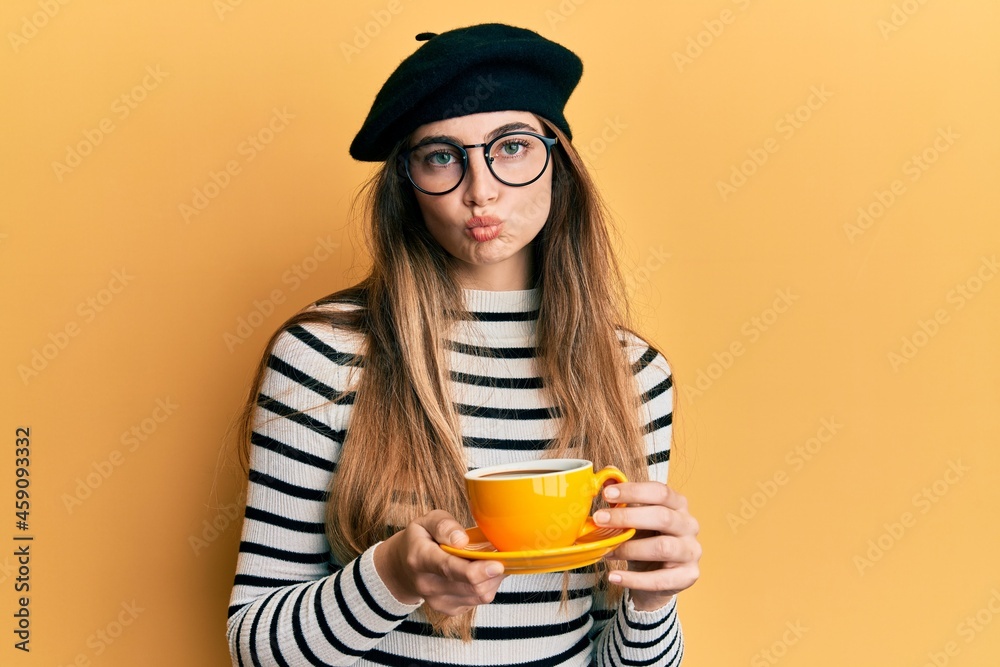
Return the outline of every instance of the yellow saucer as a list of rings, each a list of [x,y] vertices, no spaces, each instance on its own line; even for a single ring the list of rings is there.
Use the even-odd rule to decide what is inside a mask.
[[[631,538],[635,533],[635,529],[599,528],[584,534],[571,546],[551,549],[501,552],[487,540],[478,527],[472,527],[465,530],[471,541],[465,548],[461,549],[441,544],[442,549],[451,554],[462,558],[478,560],[495,560],[504,564],[506,574],[528,574],[552,572],[574,569],[595,563],[621,543]]]

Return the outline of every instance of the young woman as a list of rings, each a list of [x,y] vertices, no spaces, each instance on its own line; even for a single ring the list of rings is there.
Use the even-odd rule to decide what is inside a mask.
[[[433,35],[395,70],[382,88],[350,150],[356,159],[383,163],[366,190],[373,268],[362,283],[324,298],[293,317],[269,342],[243,417],[249,481],[242,539],[229,612],[228,635],[233,665],[678,665],[684,652],[675,595],[696,581],[701,549],[685,497],[666,486],[673,400],[671,375],[665,358],[628,327],[626,295],[609,240],[607,215],[575,149],[562,109],[582,74],[582,62],[570,51],[526,29],[488,23]],[[439,545],[466,546],[471,523],[462,480],[466,470],[499,463],[568,456],[623,468],[631,482],[606,486],[595,520],[604,527],[638,530],[599,564],[555,573],[506,575],[501,560],[467,560],[448,553]]]

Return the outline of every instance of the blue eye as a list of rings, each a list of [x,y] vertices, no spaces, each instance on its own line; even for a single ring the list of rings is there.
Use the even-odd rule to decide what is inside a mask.
[[[453,148],[437,146],[431,146],[427,153],[421,157],[421,161],[425,164],[431,167],[442,167],[454,165],[462,162],[462,158]]]
[[[524,138],[515,138],[503,142],[500,149],[502,157],[514,157],[525,154],[531,147],[531,142]]]

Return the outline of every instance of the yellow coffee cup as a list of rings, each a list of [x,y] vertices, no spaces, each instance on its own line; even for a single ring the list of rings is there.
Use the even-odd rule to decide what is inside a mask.
[[[471,513],[482,533],[500,551],[518,551],[541,550],[570,546],[581,536],[597,528],[589,515],[593,500],[607,481],[628,482],[624,473],[611,465],[595,473],[591,461],[583,459],[540,459],[480,468],[465,474],[465,480]]]

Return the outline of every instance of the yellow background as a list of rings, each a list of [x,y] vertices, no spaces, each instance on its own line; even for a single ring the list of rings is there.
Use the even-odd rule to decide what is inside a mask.
[[[346,150],[386,75],[418,46],[414,34],[497,20],[531,28],[579,53],[586,71],[566,114],[623,231],[622,247],[643,328],[671,358],[681,391],[672,479],[702,524],[702,580],[679,601],[691,665],[996,665],[1000,651],[998,336],[1000,222],[997,187],[1000,158],[1000,5],[990,0],[724,0],[677,2],[282,2],[258,0],[111,1],[5,0],[0,9],[0,84],[3,90],[0,219],[3,343],[0,481],[0,663],[7,665],[226,665],[225,620],[239,537],[240,475],[225,447],[226,432],[269,333],[302,305],[359,279],[367,260],[347,207],[372,165],[352,162]],[[14,446],[16,427],[31,427],[31,653],[14,650]],[[182,212],[205,189],[214,196],[196,216]],[[878,214],[859,227],[858,207]],[[255,324],[235,342],[241,317]]]

